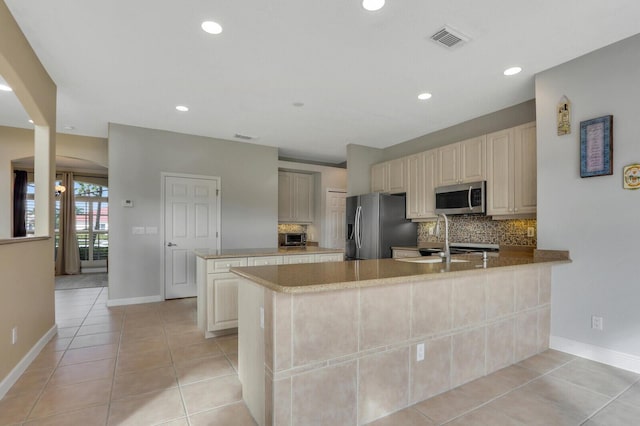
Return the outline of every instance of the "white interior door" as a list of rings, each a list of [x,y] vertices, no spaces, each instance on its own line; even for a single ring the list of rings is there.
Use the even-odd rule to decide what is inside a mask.
[[[219,178],[168,176],[164,177],[164,218],[165,228],[164,232],[165,272],[165,299],[196,297],[196,258],[193,250],[199,248],[219,249]]]
[[[327,189],[326,206],[326,248],[344,248],[345,246],[346,233],[345,229],[346,225],[346,192],[339,190]]]

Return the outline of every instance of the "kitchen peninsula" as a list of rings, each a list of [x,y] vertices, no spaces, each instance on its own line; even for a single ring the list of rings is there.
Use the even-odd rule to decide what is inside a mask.
[[[456,256],[453,263],[419,263],[403,260],[385,259],[298,265],[263,266],[250,268],[234,267],[230,270],[244,279],[239,284],[239,375],[243,388],[243,398],[259,425],[333,424],[350,425],[364,424],[527,358],[549,347],[551,266],[570,262],[567,252],[537,251],[531,256],[501,254],[484,260],[478,256]]]
[[[235,331],[238,323],[238,276],[229,272],[230,267],[270,265],[342,261],[344,257],[342,249],[330,249],[318,247],[290,247],[286,248],[220,249],[198,249],[194,251],[197,257],[196,273],[197,277],[197,321],[199,329],[204,333],[207,338]]]

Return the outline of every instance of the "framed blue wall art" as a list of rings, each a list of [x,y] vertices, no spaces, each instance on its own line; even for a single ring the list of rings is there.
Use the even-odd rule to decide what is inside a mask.
[[[613,175],[613,115],[600,117],[580,122],[580,175],[582,178],[606,175]]]

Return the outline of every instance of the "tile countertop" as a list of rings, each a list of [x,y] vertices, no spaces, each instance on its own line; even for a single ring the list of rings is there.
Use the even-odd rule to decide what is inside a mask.
[[[194,253],[199,257],[205,259],[214,259],[238,257],[248,257],[288,255],[320,254],[327,253],[343,253],[344,249],[331,249],[314,246],[314,247],[306,246],[308,247],[296,247],[282,248],[278,247],[266,248],[227,249],[220,250],[203,248],[194,250]]]
[[[459,262],[447,264],[439,263],[414,263],[390,259],[367,260],[287,265],[281,265],[231,268],[230,271],[272,290],[284,293],[306,293],[421,281],[443,278],[444,273],[448,277],[475,274],[495,268],[511,268],[542,264],[551,265],[571,262],[568,251],[536,250],[530,255],[505,253],[490,257],[485,264],[479,255],[456,255],[452,258],[469,260],[466,262]]]

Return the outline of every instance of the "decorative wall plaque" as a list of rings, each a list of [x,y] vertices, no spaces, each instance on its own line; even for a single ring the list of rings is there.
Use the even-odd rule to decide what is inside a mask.
[[[581,177],[589,177],[607,175],[613,174],[612,164],[613,144],[613,128],[612,126],[613,116],[610,115],[580,122],[580,173]]]

